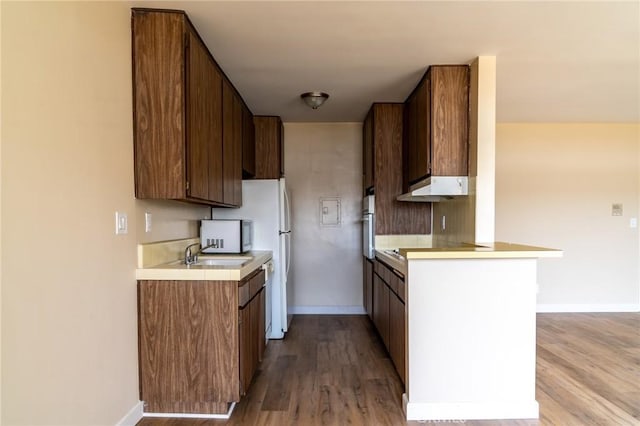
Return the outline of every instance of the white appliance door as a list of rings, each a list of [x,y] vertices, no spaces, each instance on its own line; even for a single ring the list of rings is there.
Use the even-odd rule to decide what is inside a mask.
[[[283,232],[280,236],[281,240],[280,249],[280,268],[281,272],[280,279],[280,293],[279,297],[281,302],[280,318],[282,330],[283,332],[287,332],[292,317],[289,313],[288,304],[289,295],[288,294],[288,276],[290,268],[291,240],[291,232]]]
[[[286,185],[285,179],[283,178],[279,180],[280,196],[280,229],[283,233],[291,230],[290,224],[291,222],[291,218],[290,197],[287,190]]]
[[[374,259],[375,255],[374,250],[374,234],[373,230],[374,222],[374,216],[371,214],[364,214],[362,220],[363,225],[362,229],[363,245],[363,255],[370,259]]]

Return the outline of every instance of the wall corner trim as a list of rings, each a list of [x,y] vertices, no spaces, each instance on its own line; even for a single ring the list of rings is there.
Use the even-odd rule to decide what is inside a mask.
[[[143,417],[143,409],[144,405],[143,401],[138,401],[123,418],[119,420],[116,426],[135,426]]]

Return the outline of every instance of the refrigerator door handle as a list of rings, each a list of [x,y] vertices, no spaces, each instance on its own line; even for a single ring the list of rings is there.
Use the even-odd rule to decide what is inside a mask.
[[[286,241],[287,246],[286,247],[287,251],[286,256],[286,276],[288,277],[291,261],[290,256],[291,258],[291,237],[290,232],[287,232],[286,238],[287,242]]]
[[[288,231],[288,229],[289,231],[291,226],[290,222],[291,218],[290,217],[290,202],[288,193],[285,186],[284,188],[283,188],[284,200],[284,229]]]

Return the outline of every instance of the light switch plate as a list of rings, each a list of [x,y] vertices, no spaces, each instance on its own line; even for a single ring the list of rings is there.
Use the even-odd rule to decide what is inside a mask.
[[[151,232],[152,228],[152,214],[148,212],[145,212],[145,232],[147,233]]]
[[[638,222],[637,218],[633,217],[634,218],[630,218],[630,228],[637,228],[638,224]]]
[[[115,233],[118,235],[123,234],[127,234],[128,230],[128,223],[127,214],[123,212],[116,212],[115,215]]]

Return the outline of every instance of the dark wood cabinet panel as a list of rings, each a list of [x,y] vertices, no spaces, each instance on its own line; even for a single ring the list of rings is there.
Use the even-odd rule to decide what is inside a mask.
[[[398,201],[397,197],[403,193],[403,104],[373,104],[368,116],[371,122],[372,146],[372,173],[374,180],[373,185],[375,196],[375,212],[376,216],[375,235],[404,234],[429,234],[431,230],[431,203],[407,203]],[[365,121],[365,128],[369,126]]]
[[[241,189],[243,150],[242,134],[246,122],[248,138],[252,140],[251,118],[244,118],[242,108],[246,106],[237,92],[228,81],[184,12],[164,10],[134,8],[132,12],[132,31],[135,193],[137,198],[184,200],[203,204],[241,206]],[[234,97],[224,114],[231,115],[230,127],[224,128],[223,79]],[[225,145],[225,137],[231,141]]]
[[[469,86],[470,70],[468,66],[434,66],[431,87],[431,115],[430,119],[431,125],[432,153],[431,174],[435,176],[462,176],[468,174],[468,132]]]
[[[363,124],[363,154],[364,194],[365,196],[372,193],[375,181],[374,172],[374,160],[373,155],[374,151],[373,124],[373,107],[367,115]]]
[[[264,353],[266,349],[265,319],[266,311],[266,289],[263,288],[258,295],[259,299],[258,301],[259,305],[258,326],[258,362],[261,362],[264,356]]]
[[[132,18],[132,39],[133,65],[135,189],[137,198],[152,198],[181,199],[186,198],[186,183],[185,170],[186,166],[185,137],[184,129],[185,125],[184,48],[184,16],[180,14],[154,13],[134,10]]]
[[[403,383],[405,383],[405,331],[406,327],[405,322],[405,304],[400,300],[396,294],[390,292],[389,301],[389,353],[399,375]]]
[[[406,318],[404,297],[405,287],[404,277],[382,262],[376,259],[373,263],[374,296],[373,309],[373,322],[385,345],[403,383],[405,383],[405,376],[406,350],[405,346],[406,338]]]
[[[252,379],[262,358],[265,344],[264,323],[265,307],[264,305],[265,299],[263,286],[265,281],[265,271],[261,271],[244,281],[246,282],[240,288],[248,288],[247,294],[249,299],[244,306],[239,306],[239,318],[240,324],[239,328],[240,334],[239,339],[240,345],[239,349],[240,371],[239,375],[240,379],[240,394],[244,396],[249,388]]]
[[[231,206],[241,206],[242,157],[242,109],[241,102],[232,86],[227,80],[223,79],[222,85],[223,125],[223,193],[224,203]]]
[[[373,262],[369,259],[363,257],[363,304],[366,312],[369,318],[373,319]]]
[[[236,281],[157,281],[143,280],[138,282],[138,306],[140,397],[145,403],[145,412],[188,413],[227,413],[229,402],[236,402],[246,393],[263,354],[265,342],[264,327],[265,300],[264,293],[265,272],[259,269],[240,282]]]
[[[373,321],[387,350],[389,349],[389,288],[377,274],[374,274],[373,281]]]
[[[274,116],[254,116],[255,134],[255,160],[256,166],[255,179],[278,179],[284,175],[284,167],[283,126],[280,117]]]
[[[253,120],[253,115],[246,105],[243,104],[242,113],[242,170],[243,178],[250,178],[255,176],[255,130]]]
[[[469,67],[465,65],[430,66],[426,73],[405,102],[406,107],[404,116],[405,130],[403,134],[406,163],[404,186],[405,191],[413,184],[430,176],[464,176],[468,174],[468,152]]]
[[[246,305],[245,307],[239,309],[238,313],[239,329],[239,367],[240,395],[245,395],[249,387],[252,375],[251,368],[251,351],[252,347],[251,342],[251,314],[250,305]]]
[[[188,81],[187,112],[188,122],[186,139],[188,156],[187,168],[188,180],[188,197],[208,201],[223,202],[222,185],[222,135],[221,116],[222,112],[221,97],[221,77],[206,48],[194,31],[190,29],[189,33],[187,73]]]
[[[238,375],[238,360],[237,281],[220,281],[212,283],[199,281],[140,281],[138,287],[139,339],[140,399],[146,402],[145,411],[150,412],[214,413],[225,412],[228,408],[226,402],[239,400],[239,381],[232,379]]]
[[[187,115],[188,119],[187,132],[187,146],[188,160],[187,164],[188,180],[188,196],[196,198],[207,199],[209,195],[208,162],[209,142],[213,135],[211,124],[212,108],[208,96],[213,89],[213,85],[208,76],[209,67],[207,67],[208,57],[206,51],[200,43],[196,35],[189,31],[188,38],[187,86],[188,90],[187,103]]]

